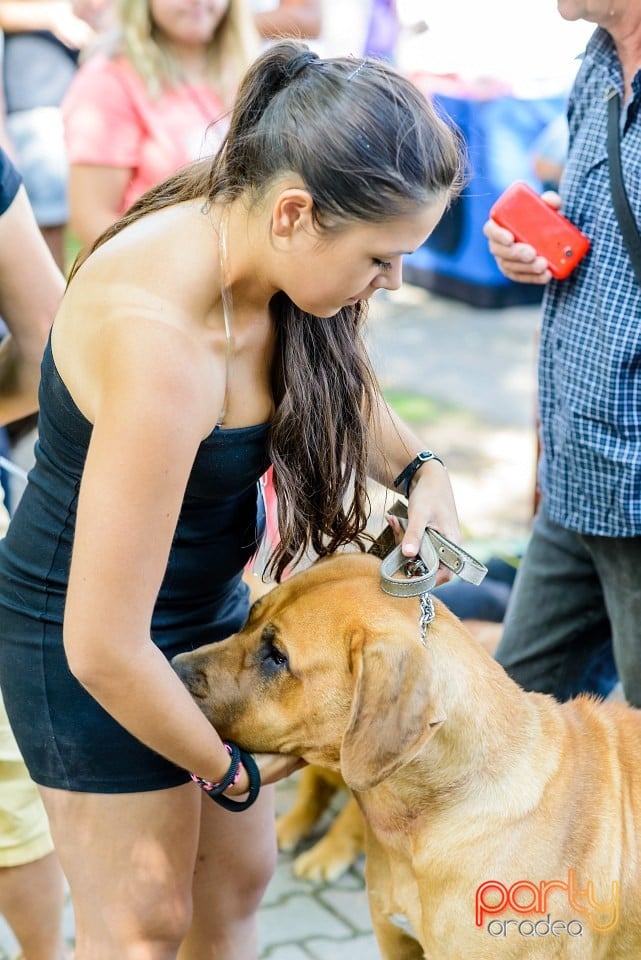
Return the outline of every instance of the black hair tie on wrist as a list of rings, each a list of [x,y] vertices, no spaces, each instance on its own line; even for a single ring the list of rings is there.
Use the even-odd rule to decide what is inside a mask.
[[[225,809],[230,811],[239,812],[247,809],[257,800],[261,784],[260,772],[252,755],[241,749],[237,744],[230,742],[224,742],[231,757],[230,765],[224,777],[215,784],[194,774],[190,775],[192,780],[213,800]],[[237,781],[241,764],[245,769],[249,778],[249,789],[247,797],[243,800],[237,801],[224,795],[224,791]]]
[[[249,789],[247,797],[243,800],[238,801],[221,794],[211,797],[226,810],[240,812],[250,807],[256,800],[260,791],[261,783],[260,771],[252,755],[239,748],[240,756],[240,762],[247,772],[249,779]]]

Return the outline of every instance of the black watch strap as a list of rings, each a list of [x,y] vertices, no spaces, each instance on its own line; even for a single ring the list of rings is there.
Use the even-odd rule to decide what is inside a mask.
[[[442,460],[431,451],[427,450],[419,453],[404,469],[397,477],[394,481],[394,487],[398,488],[401,487],[405,496],[409,499],[409,490],[412,479],[419,468],[425,463],[431,460],[435,460],[444,465]]]

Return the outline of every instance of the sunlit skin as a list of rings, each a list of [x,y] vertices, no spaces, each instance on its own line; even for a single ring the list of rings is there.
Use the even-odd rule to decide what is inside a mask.
[[[598,24],[608,29],[608,22],[627,14],[630,7],[639,6],[632,0],[594,0],[557,0],[557,8],[560,15],[567,21],[574,21],[582,19],[590,23]]]
[[[401,216],[379,223],[357,221],[323,230],[315,222],[312,197],[296,180],[285,179],[274,186],[269,246],[265,250],[262,229],[248,231],[244,212],[233,204],[229,222],[230,275],[233,288],[242,288],[242,297],[263,301],[263,308],[277,291],[283,290],[298,307],[315,316],[332,317],[343,307],[362,299],[368,299],[379,289],[395,290],[401,286],[403,256],[416,250],[433,230],[443,213],[447,202],[447,196],[439,196]],[[261,249],[254,249],[254,236]],[[250,215],[250,225],[256,219]]]
[[[239,583],[256,528],[255,484],[272,459],[276,476],[283,547],[273,558],[281,567],[302,553],[337,548],[358,537],[369,516],[366,479],[396,493],[395,480],[429,443],[389,407],[364,354],[360,304],[377,290],[400,286],[403,256],[422,244],[460,183],[463,161],[457,139],[406,79],[370,60],[354,66],[352,57],[318,62],[319,86],[303,44],[271,44],[241,84],[223,150],[159,184],[102,236],[92,252],[76,261],[51,333],[44,385],[55,391],[51,452],[70,490],[42,536],[62,558],[62,573],[43,560],[57,595],[56,629],[45,638],[64,663],[60,683],[77,682],[130,738],[202,781],[220,782],[230,769],[229,751],[172,668],[167,653],[219,636],[244,616]],[[299,756],[263,755],[259,763],[262,786],[252,810],[234,816],[207,798],[190,780],[148,757],[133,758],[115,737],[105,751],[89,721],[64,738],[75,769],[60,750],[55,776],[47,753],[42,791],[56,847],[73,898],[78,960],[248,960],[259,955],[256,911],[276,864],[272,785],[301,766]],[[187,85],[189,101],[201,103],[196,85],[215,75],[216,43],[238,12],[233,0],[209,46],[199,31],[215,9],[166,0],[154,6],[156,42],[166,51],[177,86]],[[451,481],[443,463],[432,457],[413,472],[402,550],[415,557],[427,526],[458,542],[460,533]],[[45,581],[24,622],[26,653],[49,596]],[[244,760],[233,783],[219,784],[227,798],[246,795],[254,765]],[[118,9],[144,19],[152,0],[120,0]],[[71,726],[85,711],[70,698],[57,715]],[[55,441],[78,430],[73,459]],[[250,54],[240,22],[237,63]],[[84,764],[78,758],[79,741],[93,753]],[[364,127],[373,134],[361,143],[357,132]],[[36,522],[24,498],[26,523]],[[38,751],[37,731],[27,733]]]
[[[182,49],[187,51],[191,47],[197,47],[210,42],[229,6],[229,0],[150,0],[150,12],[154,24],[161,33],[166,44],[178,55]]]
[[[433,230],[443,213],[445,202],[443,198],[430,204],[417,208],[416,212],[381,224],[356,223],[326,237],[322,237],[312,244],[313,256],[302,259],[300,272],[296,272],[289,285],[289,295],[299,307],[321,317],[334,315],[343,306],[371,298],[378,289],[396,290],[401,286],[403,256],[415,251]]]
[[[357,221],[329,232],[318,229],[311,196],[295,177],[283,175],[257,204],[242,196],[229,204],[189,201],[143,217],[99,248],[73,278],[52,332],[52,348],[58,370],[79,409],[93,425],[92,441],[84,468],[65,611],[65,646],[72,671],[108,711],[144,742],[183,767],[215,781],[228,766],[227,753],[195,711],[192,702],[149,637],[149,626],[196,449],[213,430],[222,409],[229,429],[269,422],[274,413],[271,373],[275,335],[271,300],[280,290],[312,315],[332,317],[351,299],[371,296],[378,288],[395,289],[400,283],[403,252],[415,250],[434,227],[447,201],[444,195],[402,217],[374,224]],[[460,533],[447,471],[433,461],[417,471],[403,548],[413,556],[426,525],[433,526],[456,542]],[[376,414],[377,441],[371,452],[370,477],[389,486],[423,442],[381,402]],[[221,235],[227,250],[223,269],[232,294],[231,314],[232,354],[228,357],[221,293]],[[245,776],[233,791],[247,790]]]

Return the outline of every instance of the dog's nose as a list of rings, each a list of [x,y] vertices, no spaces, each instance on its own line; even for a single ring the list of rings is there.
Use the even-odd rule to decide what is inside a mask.
[[[170,662],[174,670],[181,676],[182,671],[187,668],[190,654],[186,653],[183,653],[175,655]]]
[[[206,687],[206,679],[204,673],[191,653],[181,653],[172,658],[171,665],[185,686],[189,689],[192,694],[196,695],[203,692],[203,687]]]

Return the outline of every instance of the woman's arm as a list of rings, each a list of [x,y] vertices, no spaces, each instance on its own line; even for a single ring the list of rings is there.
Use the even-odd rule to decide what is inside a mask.
[[[151,616],[164,573],[189,473],[200,441],[212,428],[211,410],[218,410],[223,401],[211,387],[211,359],[193,337],[174,326],[170,315],[149,320],[143,315],[119,316],[102,338],[97,389],[91,396],[93,431],[81,485],[65,615],[64,641],[71,671],[103,707],[137,738],[182,767],[217,782],[229,766],[229,757],[219,738],[150,637]]]
[[[408,524],[403,539],[403,552],[408,556],[416,556],[426,525],[434,528],[456,543],[461,538],[453,491],[449,475],[444,465],[437,460],[429,460],[416,471],[411,481],[408,505]],[[390,408],[383,397],[379,395],[379,402],[374,418],[372,450],[370,458],[370,476],[381,484],[399,493],[404,492],[394,486],[394,481],[419,452],[426,450],[426,445]]]
[[[320,36],[322,25],[322,5],[321,0],[281,0],[273,10],[257,12],[253,15],[259,34],[268,39],[276,39],[289,36],[300,38],[316,38]]]
[[[93,31],[87,22],[75,15],[71,3],[64,0],[8,0],[8,2],[0,2],[0,28],[6,33],[47,30],[54,34],[60,41],[72,49],[81,49],[93,38]]]
[[[0,218],[0,312],[10,332],[0,345],[0,424],[9,423],[37,410],[37,395],[40,373],[40,364],[48,333],[63,292],[64,281],[37,226],[25,189],[22,185],[10,206]]]
[[[137,86],[127,65],[119,59],[111,59],[100,53],[86,60],[75,74],[62,102],[62,112],[69,165],[69,200],[71,229],[83,246],[90,246],[100,234],[123,213],[128,188],[141,158],[146,129],[136,99]]]

